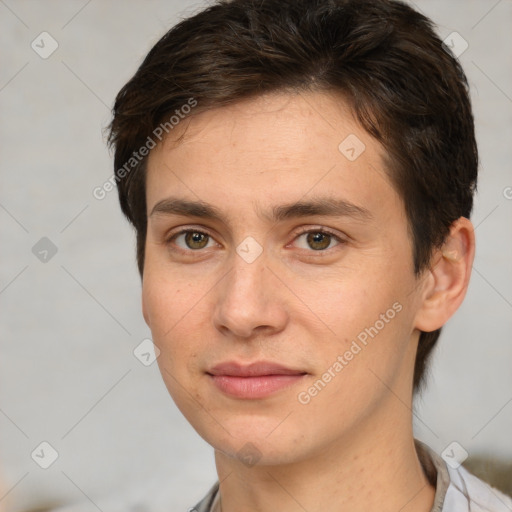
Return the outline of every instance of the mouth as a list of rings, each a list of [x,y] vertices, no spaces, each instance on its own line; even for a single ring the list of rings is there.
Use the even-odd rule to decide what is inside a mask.
[[[276,363],[261,361],[246,365],[242,365],[235,362],[227,362],[219,364],[215,366],[206,372],[214,384],[220,391],[229,396],[244,399],[262,399],[274,394],[299,382],[308,374],[304,371],[285,367]]]

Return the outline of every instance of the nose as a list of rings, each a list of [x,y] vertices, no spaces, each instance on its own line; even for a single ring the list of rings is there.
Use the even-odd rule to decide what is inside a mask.
[[[250,264],[237,254],[234,254],[232,268],[221,281],[216,289],[215,305],[213,320],[215,327],[225,335],[229,335],[235,338],[247,339],[264,333],[268,335],[278,333],[284,329],[288,321],[288,312],[286,307],[284,290],[282,284],[267,266],[264,254]]]

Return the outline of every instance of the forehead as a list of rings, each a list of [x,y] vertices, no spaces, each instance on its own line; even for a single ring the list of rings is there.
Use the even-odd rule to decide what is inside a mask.
[[[317,157],[314,150],[318,145],[318,137],[324,139],[323,149],[329,144],[329,154],[339,156],[339,143],[349,135],[355,136],[365,144],[370,153],[382,150],[379,143],[372,138],[356,121],[352,110],[342,95],[334,92],[288,92],[280,91],[244,99],[229,105],[200,111],[201,105],[195,108],[201,113],[193,112],[170,131],[158,149],[163,150],[171,150],[198,143],[207,145],[213,142],[217,148],[221,138],[223,144],[230,144],[234,156],[237,149],[242,149],[247,157],[256,152],[262,158],[303,158],[309,155],[313,158]]]
[[[228,209],[235,204],[257,205],[260,212],[265,203],[275,206],[300,200],[310,195],[337,197],[365,207],[375,202],[379,194],[382,206],[386,195],[392,203],[397,199],[384,167],[384,149],[356,121],[350,108],[341,96],[328,93],[310,92],[297,94],[275,93],[248,99],[234,104],[201,112],[181,121],[149,155],[147,183],[148,212],[167,195],[181,195],[188,199],[203,200],[214,197],[219,207]]]

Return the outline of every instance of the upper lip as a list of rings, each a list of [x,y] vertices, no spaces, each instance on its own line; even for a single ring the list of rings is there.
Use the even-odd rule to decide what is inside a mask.
[[[250,377],[272,375],[301,375],[307,373],[303,371],[295,369],[288,368],[276,363],[264,361],[260,361],[245,365],[234,362],[224,362],[216,365],[207,372],[212,375],[219,375],[241,377]]]

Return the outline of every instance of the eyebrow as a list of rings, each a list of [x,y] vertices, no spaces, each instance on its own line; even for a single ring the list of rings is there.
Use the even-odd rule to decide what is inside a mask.
[[[371,220],[373,216],[370,211],[363,207],[354,204],[345,200],[326,197],[322,197],[309,200],[276,206],[271,209],[269,214],[258,209],[259,216],[267,221],[275,222],[311,216],[349,217],[359,220]],[[213,220],[219,220],[225,224],[229,224],[226,217],[217,207],[202,201],[191,201],[173,197],[169,197],[156,203],[152,209],[150,215],[178,215],[189,216]]]

